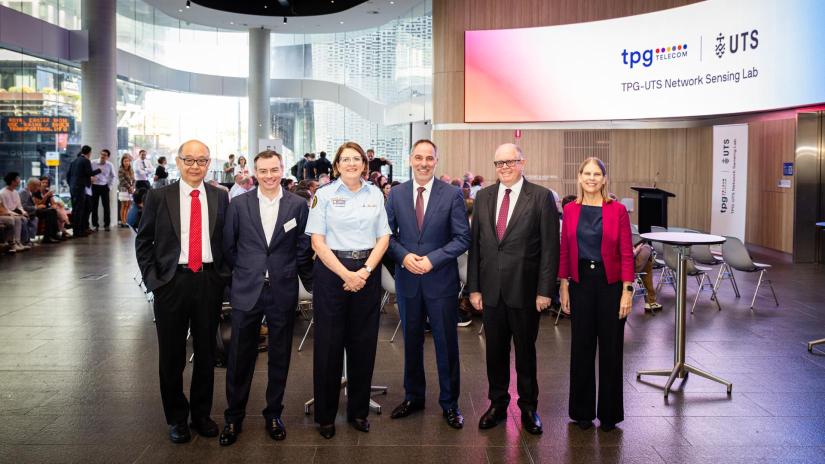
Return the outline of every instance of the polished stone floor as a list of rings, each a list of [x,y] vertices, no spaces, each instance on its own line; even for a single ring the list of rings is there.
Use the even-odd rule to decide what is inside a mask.
[[[733,382],[733,395],[727,396],[723,386],[695,376],[679,382],[667,401],[661,392],[665,379],[652,377],[636,381],[635,370],[667,367],[672,364],[673,291],[662,289],[663,314],[653,317],[642,313],[639,299],[625,331],[625,420],[612,434],[593,429],[584,432],[569,424],[567,415],[569,320],[554,328],[552,318],[543,318],[538,342],[540,407],[545,433],[539,438],[522,432],[514,400],[507,424],[482,432],[475,425],[487,406],[483,337],[476,335],[480,322],[459,330],[462,368],[461,405],[469,426],[458,432],[444,425],[437,403],[436,378],[431,344],[425,354],[431,388],[425,413],[402,420],[389,420],[389,411],[402,399],[403,341],[389,342],[399,316],[393,307],[382,318],[374,382],[389,385],[389,395],[375,398],[384,406],[384,415],[371,415],[372,431],[365,435],[346,426],[341,415],[336,438],[324,441],[302,408],[312,389],[312,345],[294,352],[283,414],[289,433],[287,441],[276,443],[266,437],[261,416],[265,384],[265,354],[259,359],[247,421],[239,442],[230,448],[220,448],[216,439],[195,438],[190,444],[170,444],[160,405],[157,375],[156,342],[151,309],[133,280],[136,269],[130,232],[122,229],[59,245],[44,245],[22,254],[0,257],[0,463],[51,462],[155,463],[160,462],[311,462],[472,463],[603,462],[680,463],[825,462],[825,350],[808,354],[805,341],[825,337],[825,268],[812,265],[792,265],[781,255],[756,255],[776,265],[771,274],[782,306],[776,308],[768,290],[758,298],[755,312],[747,309],[757,276],[738,274],[743,297],[737,300],[726,282],[721,291],[721,312],[703,295],[694,315],[688,318],[687,360]],[[225,402],[223,369],[217,369],[213,418],[220,423]],[[299,320],[294,342],[296,348],[307,323]]]

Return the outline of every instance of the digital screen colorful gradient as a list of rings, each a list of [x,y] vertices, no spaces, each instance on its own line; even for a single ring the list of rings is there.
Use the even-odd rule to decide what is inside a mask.
[[[805,106],[825,102],[825,61],[820,45],[825,43],[825,0],[709,0],[687,6],[641,15],[602,21],[550,27],[465,32],[465,122],[532,122],[662,118],[730,114]]]

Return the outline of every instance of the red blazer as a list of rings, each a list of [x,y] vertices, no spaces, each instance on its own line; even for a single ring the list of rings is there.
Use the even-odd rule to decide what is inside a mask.
[[[634,268],[634,261],[629,216],[624,205],[616,201],[602,204],[602,220],[603,234],[601,246],[601,254],[607,280],[609,284],[622,281],[631,282],[635,279]],[[577,229],[581,206],[574,201],[567,204],[564,208],[561,235],[560,260],[558,277],[562,279],[571,278],[574,282],[579,282],[578,269],[578,254]]]

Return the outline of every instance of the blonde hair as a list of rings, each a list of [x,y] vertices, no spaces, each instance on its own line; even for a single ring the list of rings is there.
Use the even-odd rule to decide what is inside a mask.
[[[592,162],[596,164],[600,169],[605,180],[603,185],[601,186],[600,193],[604,204],[605,203],[609,203],[613,200],[609,196],[607,185],[607,174],[605,165],[598,157],[588,157],[579,165],[578,172],[579,177],[582,174],[585,167]],[[584,197],[584,191],[580,180],[577,178],[577,196],[576,203],[581,204]]]

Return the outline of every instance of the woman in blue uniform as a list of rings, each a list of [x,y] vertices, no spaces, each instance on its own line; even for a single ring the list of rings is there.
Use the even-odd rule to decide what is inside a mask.
[[[333,173],[339,179],[317,190],[313,198],[306,229],[318,258],[314,265],[313,304],[315,325],[313,374],[314,378],[315,420],[323,437],[330,439],[335,435],[334,419],[337,414],[344,354],[346,350],[348,383],[347,420],[356,430],[369,432],[368,414],[378,332],[381,295],[380,262],[388,246],[390,233],[382,191],[362,179],[368,168],[368,160],[364,151],[357,143],[347,142],[339,147],[333,161]]]

